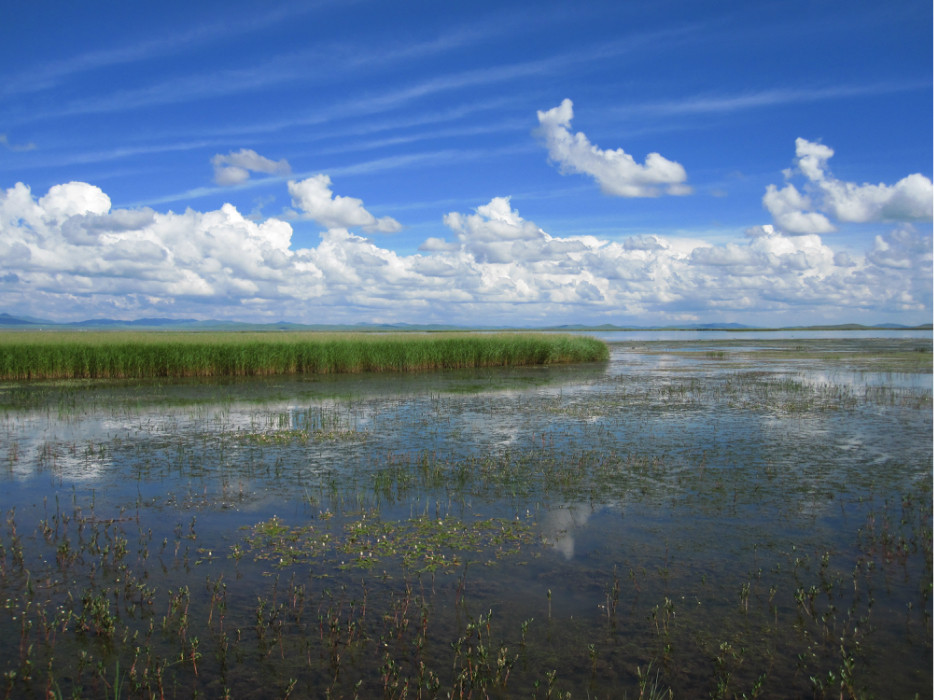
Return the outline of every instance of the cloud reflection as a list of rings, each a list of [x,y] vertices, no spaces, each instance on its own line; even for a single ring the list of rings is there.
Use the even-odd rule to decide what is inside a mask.
[[[575,531],[584,528],[594,512],[593,506],[583,503],[561,506],[548,511],[542,522],[542,528],[543,538],[546,544],[552,546],[568,560],[574,558],[575,548]]]

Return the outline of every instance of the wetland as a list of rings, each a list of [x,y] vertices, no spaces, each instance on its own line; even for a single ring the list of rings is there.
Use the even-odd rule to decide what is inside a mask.
[[[608,360],[590,363],[439,370],[431,372],[121,380],[7,381],[0,387],[0,697],[424,697],[928,697],[932,686],[932,342],[927,336],[786,338],[739,335],[725,339],[610,340]]]

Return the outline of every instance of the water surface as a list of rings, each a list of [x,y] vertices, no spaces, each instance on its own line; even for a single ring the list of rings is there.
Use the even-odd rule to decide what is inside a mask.
[[[872,694],[891,698],[929,692],[931,684],[931,481],[932,443],[930,337],[710,335],[694,337],[627,337],[611,344],[611,360],[593,365],[322,378],[291,377],[223,382],[6,384],[0,388],[0,505],[6,517],[0,560],[0,653],[10,694],[51,687],[92,696],[119,686],[123,695],[211,696],[324,695],[444,696],[450,692],[545,696],[549,688],[581,697],[636,697],[648,686],[692,697]]]

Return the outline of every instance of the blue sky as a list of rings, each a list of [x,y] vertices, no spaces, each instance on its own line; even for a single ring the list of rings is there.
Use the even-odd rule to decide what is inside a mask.
[[[394,322],[478,325],[744,323],[755,325],[860,322],[923,323],[932,318],[932,19],[930,2],[543,2],[340,2],[19,3],[5,9],[0,31],[0,312],[56,319],[164,317],[319,323]]]

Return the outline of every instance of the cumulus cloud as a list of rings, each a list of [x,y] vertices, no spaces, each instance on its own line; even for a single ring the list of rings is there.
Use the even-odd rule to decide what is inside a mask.
[[[909,271],[921,264],[932,265],[932,254],[931,241],[918,235],[911,226],[903,226],[884,235],[875,236],[873,248],[867,253],[867,259],[879,267],[899,269]]]
[[[301,181],[289,181],[288,186],[293,205],[303,211],[307,217],[313,219],[328,229],[342,229],[359,228],[367,232],[393,233],[402,229],[401,223],[390,217],[377,218],[365,209],[361,200],[357,198],[333,195],[330,177],[325,174],[319,174]]]
[[[834,232],[836,228],[825,215],[816,211],[810,211],[813,207],[811,199],[797,190],[793,184],[788,184],[779,190],[775,185],[769,185],[762,201],[767,209],[771,213],[776,224],[786,232],[800,234],[816,234]]]
[[[771,213],[776,224],[789,233],[809,234],[830,232],[836,229],[832,221],[851,223],[931,221],[934,207],[934,191],[931,180],[920,174],[909,175],[893,185],[879,184],[857,184],[839,180],[829,172],[828,162],[835,152],[825,145],[797,138],[795,167],[784,173],[787,181],[799,174],[805,178],[805,193],[800,192],[794,184],[788,183],[781,189],[774,185],[769,185],[763,198],[764,207]]]
[[[113,209],[106,193],[88,183],[65,182],[38,197],[22,182],[0,193],[0,309],[45,317],[55,314],[72,319],[108,315],[123,317],[173,315],[272,321],[286,319],[308,322],[355,322],[361,320],[528,324],[635,319],[651,323],[726,316],[749,321],[788,313],[788,323],[800,322],[800,308],[837,318],[855,312],[931,314],[932,240],[909,223],[879,234],[865,253],[833,251],[817,234],[787,235],[776,226],[760,226],[723,245],[644,233],[618,242],[590,236],[554,236],[521,215],[508,197],[496,197],[471,212],[450,212],[417,254],[402,255],[348,231],[348,225],[374,225],[357,199],[334,197],[325,175],[289,185],[297,205],[329,222],[316,247],[295,247],[290,223],[276,218],[253,222],[229,204],[212,211],[159,212],[149,209]]]
[[[640,235],[638,236],[630,236],[624,242],[624,248],[628,250],[643,250],[648,251],[663,250],[668,247],[667,243],[655,235]]]
[[[662,193],[681,195],[689,193],[692,189],[684,184],[687,177],[683,166],[655,152],[648,154],[644,164],[640,164],[622,149],[604,150],[591,143],[583,132],[571,133],[570,127],[573,116],[573,102],[566,98],[559,106],[537,114],[540,126],[537,132],[547,147],[550,159],[557,164],[563,173],[577,173],[589,175],[595,179],[604,193],[624,197],[655,197]]]
[[[518,212],[512,209],[509,197],[497,197],[485,205],[476,208],[476,213],[469,215],[452,212],[444,217],[444,223],[456,234],[465,251],[471,254],[478,262],[492,263],[531,262],[551,258],[555,245],[566,245],[567,241],[559,243],[532,223],[522,219]]]
[[[835,267],[834,254],[817,235],[789,237],[773,229],[763,227],[757,235],[751,237],[751,241],[743,244],[729,243],[719,246],[706,246],[694,248],[690,259],[698,265],[728,267],[732,276],[754,276],[766,271],[799,271],[814,274],[829,274]]]
[[[251,149],[241,149],[240,151],[214,155],[211,160],[214,170],[214,180],[218,185],[227,186],[240,184],[248,180],[251,172],[255,172],[273,175],[291,175],[291,167],[285,159],[274,161],[260,155]]]
[[[72,182],[65,184],[55,185],[51,187],[48,193],[39,200],[38,204],[46,218],[58,222],[64,221],[75,215],[94,214],[102,214],[111,209],[111,200],[100,188],[81,182]]]
[[[76,295],[138,295],[169,300],[173,297],[199,297],[215,299],[254,294],[282,279],[290,255],[291,226],[275,219],[258,225],[243,218],[231,204],[211,212],[200,213],[189,209],[183,214],[160,214],[148,209],[111,211],[109,198],[98,187],[76,182],[53,186],[47,194],[36,201],[23,183],[6,191],[0,203],[3,230],[0,239],[0,259],[14,260],[20,277],[26,279],[25,293],[68,297]]]

